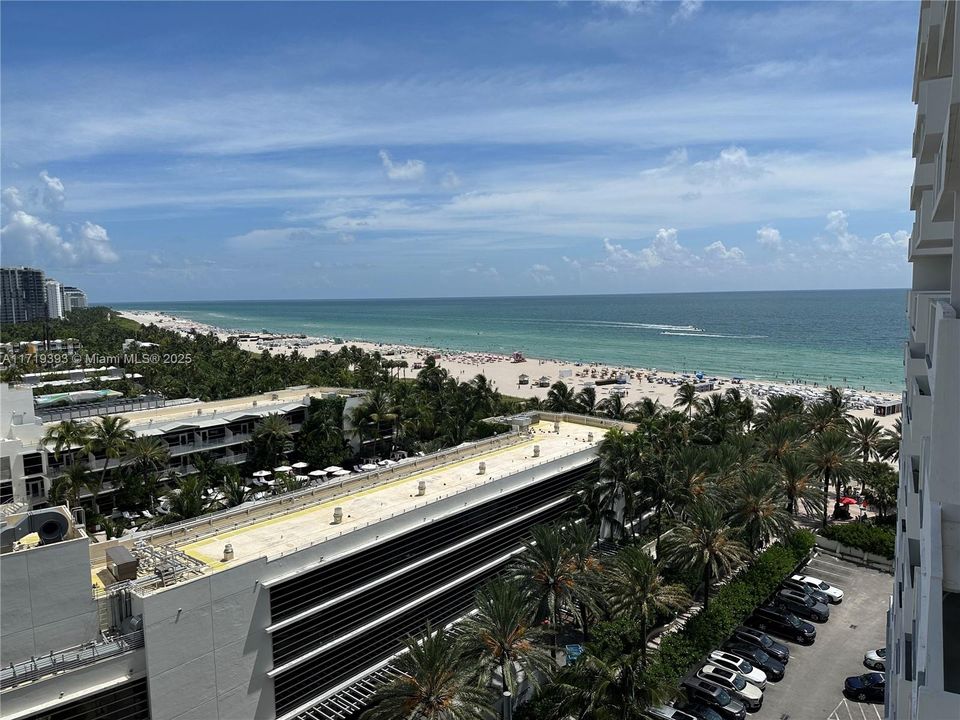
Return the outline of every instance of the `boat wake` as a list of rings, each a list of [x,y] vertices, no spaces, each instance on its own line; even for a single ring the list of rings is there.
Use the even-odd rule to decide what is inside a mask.
[[[694,333],[688,332],[661,331],[661,335],[688,337],[722,338],[735,339],[762,339],[769,336],[764,335],[745,335],[725,334],[698,332]]]

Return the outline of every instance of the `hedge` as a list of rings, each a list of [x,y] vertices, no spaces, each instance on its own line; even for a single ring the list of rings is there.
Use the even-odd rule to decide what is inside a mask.
[[[829,526],[820,532],[825,538],[838,541],[847,546],[893,559],[895,552],[895,529],[888,527],[879,527],[869,523],[855,522],[846,524]]]
[[[807,531],[797,531],[783,542],[762,552],[751,565],[736,578],[721,588],[711,600],[709,610],[702,611],[693,617],[677,632],[663,637],[658,653],[651,658],[649,673],[675,687],[695,664],[711,651],[718,648],[730,635],[734,629],[745,621],[757,606],[764,602],[784,579],[803,560],[807,557],[815,542],[813,534]]]

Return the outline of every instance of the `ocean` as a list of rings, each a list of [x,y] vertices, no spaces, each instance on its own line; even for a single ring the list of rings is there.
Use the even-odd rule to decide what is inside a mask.
[[[113,303],[116,309],[158,310],[227,329],[292,333],[470,351],[521,352],[530,357],[631,366],[785,381],[794,380],[897,392],[903,385],[902,344],[908,331],[905,314],[906,290],[850,290],[846,291],[797,291],[434,299],[308,300],[256,302],[235,301],[205,302]]]

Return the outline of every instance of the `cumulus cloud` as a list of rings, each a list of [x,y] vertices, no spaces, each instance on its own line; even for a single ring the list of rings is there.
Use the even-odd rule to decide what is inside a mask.
[[[550,267],[546,265],[537,263],[533,265],[528,272],[529,275],[537,285],[543,285],[555,282],[555,278]]]
[[[678,7],[671,17],[671,22],[678,22],[688,20],[698,13],[701,9],[703,5],[703,0],[681,0]]]
[[[849,253],[854,252],[859,244],[859,239],[857,235],[849,231],[848,216],[843,210],[836,210],[828,213],[827,218],[826,230],[830,235],[829,243],[836,249],[842,252]]]
[[[898,248],[900,249],[908,247],[910,237],[910,233],[905,230],[900,230],[893,233],[886,232],[878,235],[873,238],[873,245],[881,248],[892,249]]]
[[[708,256],[721,261],[739,264],[744,262],[745,256],[742,250],[739,247],[733,246],[728,249],[722,241],[716,241],[705,247],[705,252]]]
[[[632,251],[620,244],[604,239],[603,244],[606,256],[599,264],[602,269],[613,272],[624,270],[647,270],[667,264],[686,266],[692,264],[697,258],[678,242],[678,231],[674,228],[660,228],[649,245],[637,251]]]
[[[783,242],[781,234],[779,230],[770,226],[764,226],[757,230],[756,236],[758,244],[765,247],[773,248],[778,250],[782,248]]]
[[[52,214],[62,209],[65,201],[65,192],[64,183],[58,178],[50,175],[44,170],[40,172],[39,177],[41,184],[38,191],[39,201],[43,208]]]
[[[697,162],[690,166],[687,177],[690,182],[705,184],[709,183],[718,184],[726,184],[738,181],[755,179],[767,173],[766,169],[760,165],[751,157],[745,148],[737,146],[731,146],[720,151],[719,156],[711,160]]]
[[[80,226],[77,235],[76,247],[77,259],[86,258],[96,263],[112,263],[120,260],[117,254],[113,249],[106,229],[97,224],[87,221]]]
[[[403,181],[418,180],[424,176],[426,167],[425,163],[421,160],[411,159],[401,163],[394,162],[389,153],[385,150],[380,150],[379,156],[388,177],[392,180],[399,180]]]
[[[12,186],[4,189],[0,195],[0,200],[4,209],[9,212],[23,209],[24,205],[18,188]]]

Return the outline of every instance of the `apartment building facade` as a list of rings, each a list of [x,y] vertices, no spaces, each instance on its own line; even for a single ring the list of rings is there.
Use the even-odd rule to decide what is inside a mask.
[[[41,320],[47,317],[47,292],[43,270],[26,267],[0,267],[0,323],[8,324]]]
[[[909,203],[916,216],[908,250],[914,276],[908,301],[909,337],[904,350],[905,378],[903,436],[900,454],[900,479],[894,586],[888,616],[886,717],[890,720],[918,720],[957,717],[960,706],[960,650],[955,629],[960,626],[960,318],[960,259],[957,252],[957,196],[960,191],[960,53],[956,43],[960,33],[957,1],[921,2],[913,97],[918,109],[912,149],[916,162]]]
[[[103,720],[212,718],[348,718],[363,708],[355,699],[375,686],[408,635],[418,632],[428,620],[438,627],[468,613],[475,589],[521,552],[531,525],[552,520],[571,507],[575,486],[597,470],[597,446],[611,422],[590,419],[542,417],[532,427],[405,462],[370,475],[351,476],[338,485],[308,489],[257,507],[238,508],[118,541],[90,544],[79,530],[60,543],[0,554],[3,717],[20,720],[67,716],[63,708],[98,705]],[[56,647],[52,634],[26,630],[69,621],[73,646],[85,632],[100,654]]]

